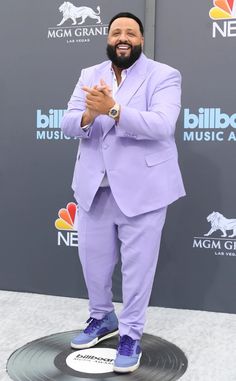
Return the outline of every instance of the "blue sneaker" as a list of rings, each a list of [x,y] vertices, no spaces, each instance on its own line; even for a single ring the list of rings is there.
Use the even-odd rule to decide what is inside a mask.
[[[140,344],[140,340],[134,340],[130,337],[127,335],[125,335],[120,338],[120,341],[117,350],[117,354],[114,363],[114,371],[117,372],[121,373],[132,372],[138,368],[140,364],[140,360],[142,355]]]
[[[89,348],[94,346],[100,342],[118,334],[118,319],[113,311],[109,313],[102,319],[89,318],[87,323],[89,323],[85,330],[76,337],[71,341],[71,347],[75,349],[82,349]]]

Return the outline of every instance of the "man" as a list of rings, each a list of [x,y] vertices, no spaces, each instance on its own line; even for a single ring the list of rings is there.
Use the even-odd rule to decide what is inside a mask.
[[[109,60],[98,65],[82,70],[81,76],[68,105],[68,109],[62,121],[62,128],[66,136],[80,137],[80,147],[76,163],[72,185],[79,208],[79,254],[88,291],[90,315],[87,328],[78,336],[72,340],[71,346],[76,349],[92,347],[99,342],[115,335],[119,332],[120,338],[114,363],[114,372],[131,372],[138,368],[141,356],[140,340],[143,332],[146,309],[149,301],[158,257],[161,235],[168,205],[185,194],[177,159],[177,151],[174,139],[175,124],[180,110],[180,87],[181,77],[177,70],[149,59],[142,52],[144,42],[142,22],[134,15],[129,13],[119,13],[109,23],[107,53]],[[121,243],[123,308],[118,322],[112,302],[112,274],[118,259],[118,239]]]

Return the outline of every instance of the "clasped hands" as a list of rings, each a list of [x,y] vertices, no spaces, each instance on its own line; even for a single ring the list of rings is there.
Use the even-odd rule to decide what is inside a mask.
[[[83,85],[82,90],[87,92],[85,106],[86,104],[86,109],[83,115],[81,126],[86,125],[93,122],[93,121],[97,116],[102,114],[107,115],[110,109],[114,106],[115,102],[112,96],[112,92],[111,88],[107,85],[103,79],[101,79],[99,84],[91,88]]]

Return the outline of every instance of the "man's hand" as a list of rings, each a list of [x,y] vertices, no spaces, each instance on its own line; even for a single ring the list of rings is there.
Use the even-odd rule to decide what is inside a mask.
[[[95,86],[92,88],[85,86],[82,89],[87,93],[86,100],[86,109],[87,109],[95,115],[108,114],[109,110],[114,106],[115,102],[113,98],[112,99],[111,91],[110,87],[106,84],[104,80],[100,80],[100,84]]]
[[[103,79],[100,80],[100,84],[94,87],[97,88],[100,92],[101,90],[104,94],[109,96],[112,97],[112,91],[111,89],[106,83]]]
[[[94,120],[98,115],[99,114],[94,111],[87,108],[86,109],[83,114],[81,122],[81,127],[87,126],[88,125],[94,121]]]

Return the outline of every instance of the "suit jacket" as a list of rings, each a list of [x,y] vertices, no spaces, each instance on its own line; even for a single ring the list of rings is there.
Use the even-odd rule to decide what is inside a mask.
[[[177,152],[174,136],[176,121],[180,111],[181,77],[178,71],[166,65],[153,61],[143,54],[130,69],[126,78],[115,95],[115,99],[121,106],[120,118],[118,123],[106,115],[100,115],[93,122],[88,132],[84,132],[80,126],[82,115],[85,109],[85,92],[80,88],[84,85],[91,87],[99,83],[101,77],[112,89],[112,81],[111,62],[107,61],[83,70],[68,105],[68,109],[63,118],[61,127],[65,135],[80,138],[80,146],[75,166],[72,187],[78,204],[87,211],[89,210],[95,195],[106,171],[113,196],[122,212],[130,217],[151,211],[166,206],[185,194],[183,183],[178,163]]]

